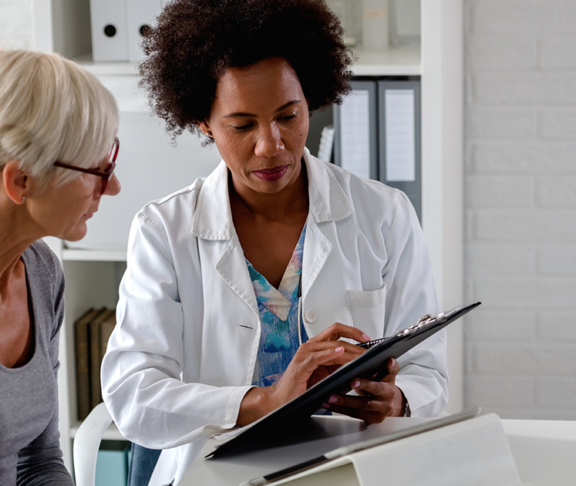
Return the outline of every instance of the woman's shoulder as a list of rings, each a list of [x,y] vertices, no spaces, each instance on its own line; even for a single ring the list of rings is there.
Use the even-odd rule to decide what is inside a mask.
[[[379,208],[378,213],[382,216],[393,218],[399,211],[408,216],[412,216],[413,208],[410,201],[404,192],[386,185],[382,182],[357,176],[349,171],[337,165],[320,161],[317,159],[319,163],[323,164],[327,171],[334,176],[336,180],[346,195],[349,201],[354,208],[356,212],[365,210],[373,212],[375,208]]]
[[[58,258],[43,240],[38,240],[27,248],[22,255],[26,268],[26,272],[32,300],[35,308],[36,323],[42,327],[46,326],[50,333],[48,336],[54,336],[58,331],[61,324],[64,309],[63,305],[65,280],[62,266]]]
[[[48,282],[58,282],[63,276],[63,272],[61,264],[58,258],[46,243],[40,239],[35,242],[26,249],[23,254],[23,258],[26,265],[27,273],[29,278],[39,278]]]

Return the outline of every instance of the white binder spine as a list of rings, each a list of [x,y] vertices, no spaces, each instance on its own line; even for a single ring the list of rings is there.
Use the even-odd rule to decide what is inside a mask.
[[[160,14],[163,4],[163,0],[126,0],[126,5],[128,40],[128,57],[129,61],[137,62],[143,59],[144,55],[141,46],[142,41],[146,35],[147,31],[155,22],[156,17]]]
[[[93,57],[94,61],[128,61],[128,56],[127,36],[126,21],[126,6],[124,0],[91,0],[90,4],[92,36],[92,43]]]

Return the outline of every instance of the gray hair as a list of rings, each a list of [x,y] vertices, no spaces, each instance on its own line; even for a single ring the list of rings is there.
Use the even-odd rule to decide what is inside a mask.
[[[55,54],[18,50],[0,51],[0,168],[10,161],[18,161],[21,168],[44,183],[59,170],[56,180],[60,183],[75,178],[80,172],[52,167],[56,161],[87,168],[103,159],[112,145],[118,126],[118,111],[114,98],[95,76],[73,62]]]

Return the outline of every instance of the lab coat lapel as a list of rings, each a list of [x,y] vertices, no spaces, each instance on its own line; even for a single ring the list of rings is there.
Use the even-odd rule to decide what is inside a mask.
[[[228,192],[228,170],[223,160],[213,173],[205,180],[200,193],[192,225],[192,233],[200,238],[220,241],[215,247],[215,262],[214,267],[228,285],[251,309],[258,316],[258,306],[242,249],[233,225]],[[323,162],[311,156],[308,149],[304,149],[303,155],[306,165],[309,183],[309,205],[308,228],[304,248],[303,275],[303,295],[305,295],[313,284],[325,263],[332,249],[332,244],[320,229],[322,225],[348,217],[352,212],[352,207],[339,183]]]
[[[231,213],[228,188],[228,170],[223,160],[218,167],[207,177],[202,187],[194,214],[191,232],[199,238],[213,241],[212,264],[232,291],[236,293],[251,309],[258,316],[258,306],[242,249],[235,230]]]
[[[247,304],[258,317],[259,312],[255,294],[248,270],[244,254],[236,234],[235,233],[214,268],[221,276],[230,288],[233,291]]]
[[[342,188],[334,176],[322,162],[311,155],[308,149],[305,149],[303,154],[307,169],[310,203],[306,237],[304,245],[302,280],[302,291],[304,298],[312,286],[329,256],[333,246],[329,240],[322,231],[322,227],[347,217],[352,214],[352,208]]]
[[[327,259],[332,249],[332,245],[318,227],[315,221],[309,216],[307,224],[307,230],[304,244],[302,268],[302,295],[306,295],[316,279]]]

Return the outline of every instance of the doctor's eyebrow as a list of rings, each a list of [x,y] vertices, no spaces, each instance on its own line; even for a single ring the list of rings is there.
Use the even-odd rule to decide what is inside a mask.
[[[223,118],[240,117],[256,117],[257,115],[249,113],[243,112],[236,112],[223,116]],[[301,100],[292,100],[278,108],[275,112],[276,113],[277,113],[285,109],[294,104],[301,103]]]

